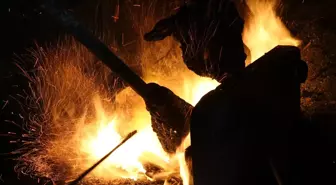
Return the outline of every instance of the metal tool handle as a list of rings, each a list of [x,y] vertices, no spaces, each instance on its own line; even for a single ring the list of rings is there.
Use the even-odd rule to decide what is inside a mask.
[[[146,96],[147,92],[146,83],[134,72],[118,57],[101,41],[95,37],[93,33],[88,30],[85,26],[77,21],[68,11],[64,10],[60,10],[54,7],[49,3],[45,3],[40,6],[45,12],[55,19],[70,33],[75,37],[75,39],[81,43],[89,50],[95,55],[115,73],[123,80],[130,85],[131,88],[139,94],[142,98],[147,99]]]

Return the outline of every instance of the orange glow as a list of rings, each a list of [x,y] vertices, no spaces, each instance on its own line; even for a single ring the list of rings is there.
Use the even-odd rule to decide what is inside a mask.
[[[118,115],[107,116],[99,97],[94,98],[95,110],[97,115],[95,122],[77,131],[82,134],[81,143],[81,150],[88,155],[89,159],[93,162],[98,160],[111,150],[112,147],[117,145],[122,139],[120,132],[125,134],[125,130],[138,129],[138,133],[107,159],[94,173],[97,177],[104,178],[111,178],[113,174],[117,178],[130,178],[135,180],[144,178],[146,171],[143,164],[150,163],[157,165],[164,169],[167,175],[177,173],[181,168],[181,175],[186,183],[189,181],[189,173],[185,169],[186,165],[184,159],[184,151],[190,144],[190,137],[187,137],[178,150],[176,155],[170,156],[164,152],[158,139],[151,126],[150,116],[146,109],[143,100],[132,90],[129,87],[118,94],[116,104],[124,108],[126,104],[130,105],[127,110],[122,110],[117,108]],[[181,81],[183,89],[177,85],[167,84],[167,86],[192,104],[195,105],[203,95],[217,86],[219,82],[206,78],[200,77],[186,70],[183,75],[189,77]],[[125,111],[131,112],[132,117],[128,122],[118,118],[125,116],[121,113]],[[163,79],[157,80],[147,80],[150,81],[160,81]],[[119,172],[121,168],[123,172]],[[161,85],[165,85],[163,82]]]
[[[39,61],[36,65],[39,70],[33,81],[34,102],[38,103],[37,99],[42,99],[44,103],[39,105],[44,114],[44,122],[32,121],[39,124],[45,123],[43,132],[40,136],[42,144],[37,153],[28,153],[22,156],[21,160],[30,164],[30,170],[38,175],[48,177],[54,180],[64,179],[71,180],[88,168],[111,150],[131,131],[138,130],[137,134],[125,143],[91,173],[87,179],[98,179],[109,181],[119,179],[148,180],[167,180],[169,176],[179,174],[187,185],[189,181],[189,175],[184,158],[184,151],[190,144],[190,136],[185,139],[174,155],[170,155],[165,152],[151,126],[151,119],[144,102],[131,88],[126,88],[115,95],[115,99],[111,99],[114,89],[108,90],[106,86],[106,81],[109,71],[106,67],[91,60],[88,52],[75,42],[69,42],[61,45],[55,50],[41,50],[35,54]],[[220,83],[211,79],[199,76],[187,69],[182,60],[178,45],[171,38],[154,47],[144,47],[141,58],[145,82],[155,82],[167,87],[194,106],[204,94],[216,87]],[[153,65],[154,60],[149,58],[147,53],[152,53],[169,45],[173,48],[173,52],[160,63]],[[149,163],[159,167],[162,171],[148,176],[148,167]],[[65,170],[54,170],[59,165]]]
[[[178,158],[180,169],[180,174],[184,185],[192,185],[193,183],[192,174],[190,174],[188,167],[187,161],[185,159],[185,149],[191,145],[190,136],[190,132],[188,135],[183,141],[181,145],[177,150],[177,152],[176,154]]]
[[[246,2],[251,11],[249,17],[245,18],[245,25],[243,33],[243,40],[246,45],[250,51],[249,61],[247,61],[247,64],[253,62],[278,45],[285,45],[298,46],[300,43],[300,41],[292,36],[289,31],[284,24],[281,19],[277,14],[277,9],[280,3],[280,0],[247,0]]]

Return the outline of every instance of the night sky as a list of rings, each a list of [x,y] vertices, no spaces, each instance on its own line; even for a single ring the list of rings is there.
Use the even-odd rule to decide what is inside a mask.
[[[47,16],[44,15],[38,8],[37,3],[33,3],[29,0],[1,0],[0,7],[1,12],[0,17],[1,32],[0,37],[1,50],[0,59],[0,80],[1,84],[0,111],[0,135],[9,131],[20,132],[20,129],[9,123],[8,120],[20,123],[19,106],[11,96],[12,94],[22,93],[22,89],[26,88],[27,82],[18,69],[13,63],[18,60],[18,56],[24,56],[29,48],[34,47],[36,43],[42,45],[51,43],[55,41],[60,37],[64,35],[64,31]],[[336,113],[336,106],[329,106],[332,102],[336,102],[336,13],[335,9],[336,5],[336,0],[284,0],[285,9],[283,13],[284,20],[292,32],[298,36],[304,41],[304,45],[311,44],[303,52],[303,58],[307,61],[310,66],[310,75],[315,75],[307,80],[311,83],[306,86],[307,97],[313,99],[317,106],[312,109],[325,113],[334,108],[331,112]],[[79,19],[88,25],[88,27],[99,31],[113,28],[117,35],[124,31],[120,30],[132,30],[132,28],[124,25],[121,21],[129,21],[122,16],[120,21],[114,24],[111,18],[114,8],[108,9],[103,7],[97,8],[97,3],[107,4],[113,8],[116,2],[112,0],[62,0],[59,4],[63,7],[73,11]],[[0,154],[1,158],[0,165],[0,184],[37,184],[37,181],[23,176],[18,180],[13,168],[14,162],[10,159],[13,157],[7,154],[17,146],[14,144],[9,144],[10,139],[7,137],[0,136]],[[317,135],[334,139],[336,127],[336,119],[332,116],[320,124],[323,126],[315,128],[320,130],[318,135],[313,134],[311,141],[312,146],[319,145],[325,146],[329,148],[336,145],[328,145],[320,142]],[[324,176],[320,176],[325,180],[336,176],[334,161],[335,157],[331,151],[319,148],[321,152],[316,152],[316,156],[327,164],[323,167],[328,170],[323,172]],[[314,87],[319,85],[321,80],[326,78],[330,79],[328,88],[321,92]],[[129,34],[127,38],[132,40],[132,34]],[[107,24],[104,20],[109,20]],[[320,154],[325,151],[325,155]],[[332,143],[336,142],[328,140]]]

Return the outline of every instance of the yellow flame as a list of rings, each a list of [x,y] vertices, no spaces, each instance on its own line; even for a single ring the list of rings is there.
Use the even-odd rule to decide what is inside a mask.
[[[125,134],[125,130],[135,129],[139,129],[137,134],[122,146],[103,163],[94,173],[97,177],[104,178],[118,177],[135,179],[133,180],[141,179],[146,172],[143,164],[150,163],[160,166],[167,172],[176,173],[181,167],[181,174],[186,184],[188,184],[189,175],[184,162],[184,150],[190,145],[189,136],[179,148],[176,156],[169,156],[164,152],[156,135],[152,130],[150,116],[145,107],[144,102],[140,99],[135,100],[131,98],[137,95],[129,89],[126,89],[117,96],[117,102],[121,100],[118,100],[119,96],[124,96],[122,102],[118,102],[124,105],[125,101],[132,101],[132,107],[129,107],[129,111],[135,116],[131,118],[129,123],[125,123],[125,121],[118,118],[124,116],[119,114],[110,116],[106,115],[106,111],[102,108],[101,101],[98,97],[93,100],[96,105],[96,109],[97,117],[94,123],[79,130],[79,132],[86,132],[85,136],[81,140],[81,150],[87,154],[92,163],[100,159],[122,140],[122,136],[118,131]],[[218,82],[205,78],[199,77],[190,73],[190,78],[184,79],[184,88],[174,86],[168,87],[177,90],[176,93],[183,93],[180,95],[192,104],[196,104],[199,99],[208,91],[214,89],[218,84]],[[178,160],[176,163],[171,160]]]
[[[190,145],[189,136],[179,148],[175,156],[169,156],[164,152],[156,135],[152,130],[150,116],[146,109],[143,101],[139,98],[133,98],[137,95],[130,89],[126,89],[117,95],[117,104],[124,105],[129,102],[125,101],[131,101],[132,105],[127,109],[133,116],[128,123],[118,117],[124,117],[119,113],[111,116],[105,115],[106,110],[103,109],[99,98],[95,98],[97,117],[95,123],[80,130],[82,133],[85,128],[87,135],[82,139],[82,151],[87,153],[92,163],[98,160],[111,150],[115,146],[120,142],[122,138],[119,131],[124,134],[126,130],[139,129],[138,133],[113,154],[95,171],[95,175],[102,178],[111,177],[116,175],[116,177],[129,178],[136,180],[141,178],[141,174],[145,174],[147,172],[142,164],[151,163],[159,166],[167,172],[176,173],[181,167],[181,175],[188,185],[189,176],[184,161],[184,150]],[[188,77],[181,80],[183,89],[179,85],[165,84],[160,85],[165,85],[190,103],[195,105],[203,95],[217,86],[219,83],[211,79],[200,77],[190,72],[186,71],[182,76]],[[123,169],[122,172],[115,167]]]
[[[267,52],[279,45],[286,45],[297,46],[301,43],[298,39],[294,38],[284,24],[281,19],[277,14],[277,10],[280,0],[247,0],[246,2],[250,10],[249,14],[246,15],[249,16],[245,18],[245,24],[243,34],[243,38],[245,45],[249,48],[250,52],[250,60],[246,63],[251,63],[262,56]]]
[[[186,185],[192,185],[193,183],[192,174],[190,174],[189,167],[191,166],[188,166],[188,161],[186,161],[185,150],[187,148],[191,145],[190,136],[190,132],[188,135],[183,141],[181,145],[177,150],[177,154],[176,154],[178,158],[180,169],[180,175],[183,181],[183,184]],[[189,165],[191,165],[190,163]]]
[[[115,100],[111,99],[111,92],[105,87],[108,71],[105,67],[90,60],[90,55],[75,43],[71,42],[61,45],[55,50],[40,53],[38,57],[41,61],[35,83],[37,98],[43,98],[42,110],[51,118],[45,121],[50,121],[46,127],[48,132],[43,135],[44,142],[43,149],[39,154],[25,158],[33,161],[35,170],[44,175],[53,179],[72,179],[92,165],[112,149],[131,131],[135,130],[139,132],[124,144],[92,172],[91,177],[106,180],[113,180],[123,178],[136,180],[143,179],[151,180],[156,179],[164,180],[174,174],[181,174],[185,184],[189,184],[187,165],[184,161],[184,151],[190,144],[189,137],[183,141],[176,154],[168,155],[163,149],[151,126],[151,117],[146,109],[144,101],[129,87],[116,94]],[[145,82],[155,82],[167,87],[194,106],[204,94],[216,87],[219,83],[215,80],[199,76],[192,72],[184,65],[178,45],[171,38],[158,45],[146,48],[142,57]],[[153,65],[154,60],[147,57],[146,50],[156,51],[158,47],[164,48],[171,45],[173,51],[160,63]],[[160,173],[149,175],[148,164],[153,164],[161,169]],[[55,169],[59,166],[64,167],[64,171]]]

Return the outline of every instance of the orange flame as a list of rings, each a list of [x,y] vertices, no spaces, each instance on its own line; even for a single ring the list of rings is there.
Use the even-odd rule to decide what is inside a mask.
[[[146,171],[143,164],[150,163],[154,164],[160,167],[170,174],[177,173],[181,167],[181,174],[188,182],[188,172],[184,169],[185,165],[178,166],[184,162],[184,151],[190,144],[189,138],[179,148],[176,155],[170,156],[164,152],[156,135],[152,130],[150,116],[146,109],[143,101],[135,92],[128,88],[117,95],[117,106],[121,105],[120,109],[126,104],[130,104],[127,110],[121,110],[116,109],[119,114],[113,115],[106,115],[106,110],[103,109],[101,98],[97,97],[92,101],[96,104],[95,109],[97,115],[94,123],[79,130],[82,134],[82,139],[81,150],[88,155],[89,159],[93,162],[98,160],[111,150],[111,148],[118,144],[122,138],[119,132],[123,133],[127,130],[134,129],[138,129],[138,133],[107,159],[94,173],[97,177],[104,178],[110,178],[115,175],[115,178],[130,178],[135,180],[144,178]],[[200,77],[190,72],[186,71],[182,75],[186,77],[181,84],[183,88],[176,85],[161,83],[174,91],[190,103],[195,105],[198,101],[206,92],[215,88],[219,83],[215,81],[207,78]],[[128,122],[122,119],[124,111],[130,111],[132,116]],[[120,173],[120,169],[116,169],[116,167],[122,169],[124,173]],[[163,81],[159,80],[147,80],[150,81]]]
[[[183,176],[184,183],[188,185],[189,177],[186,165],[184,161],[184,151],[190,144],[189,137],[185,139],[175,155],[168,155],[163,149],[151,126],[151,118],[142,99],[131,88],[127,88],[116,94],[114,101],[111,97],[114,90],[108,90],[106,83],[109,70],[101,64],[93,61],[85,49],[73,42],[59,45],[56,49],[42,50],[34,54],[40,61],[36,64],[39,70],[33,81],[34,85],[33,94],[34,103],[44,102],[38,106],[44,112],[42,122],[34,117],[33,122],[38,123],[44,132],[40,132],[40,148],[21,157],[22,161],[29,163],[30,169],[25,169],[29,172],[33,171],[40,176],[48,177],[54,180],[66,179],[70,180],[96,162],[118,144],[126,134],[133,130],[137,130],[139,132],[118,149],[105,161],[94,170],[88,179],[114,180],[123,178],[137,180],[165,180],[172,176]],[[145,82],[155,82],[167,87],[194,106],[204,94],[216,87],[219,83],[215,80],[199,76],[187,69],[182,60],[178,45],[171,39],[167,39],[160,44],[155,44],[155,47],[145,47],[141,57]],[[159,48],[165,48],[170,45],[174,50],[161,62],[153,66],[154,61],[148,55]],[[162,170],[158,173],[149,175],[147,170],[148,164],[153,164]]]
[[[291,36],[289,31],[284,24],[281,19],[277,14],[277,10],[280,0],[247,0],[246,2],[250,10],[247,15],[248,15],[245,21],[245,25],[243,33],[243,40],[245,44],[250,50],[250,60],[246,63],[251,63],[253,62],[278,45],[286,45],[297,46],[301,43],[299,40]]]

